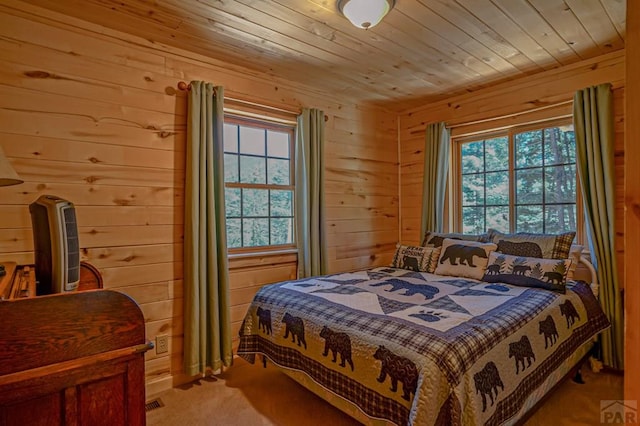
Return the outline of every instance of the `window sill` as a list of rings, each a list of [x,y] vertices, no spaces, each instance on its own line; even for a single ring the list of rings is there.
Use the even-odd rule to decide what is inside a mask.
[[[232,253],[228,254],[229,264],[229,270],[274,266],[288,264],[297,264],[298,254],[298,248],[287,248],[289,249],[269,250],[248,252],[236,253]]]
[[[268,250],[259,251],[255,251],[238,253],[228,253],[228,259],[246,258],[257,257],[262,257],[275,256],[287,254],[298,254],[298,248],[290,248],[286,249]]]

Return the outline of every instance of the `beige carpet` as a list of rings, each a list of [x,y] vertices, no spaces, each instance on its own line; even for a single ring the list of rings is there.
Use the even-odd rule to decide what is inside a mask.
[[[252,365],[236,357],[233,367],[215,379],[205,379],[147,398],[160,397],[165,406],[147,412],[147,425],[153,426],[238,425],[290,426],[311,425],[351,426],[360,424],[322,400],[280,372],[269,363],[266,369],[259,363]],[[556,389],[544,405],[526,422],[526,426],[600,425],[600,400],[623,399],[623,377],[606,373],[595,374],[587,369],[582,373],[586,384],[581,385],[569,380]]]

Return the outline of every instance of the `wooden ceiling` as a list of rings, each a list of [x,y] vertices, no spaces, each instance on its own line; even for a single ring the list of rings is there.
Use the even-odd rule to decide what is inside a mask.
[[[395,7],[378,26],[368,30],[357,29],[338,12],[334,0],[28,0],[34,4],[111,28],[191,51],[286,79],[307,84],[325,92],[345,94],[359,102],[372,101],[394,109],[405,109],[425,102],[480,88],[496,82],[531,74],[624,48],[626,1],[620,0],[397,0]]]

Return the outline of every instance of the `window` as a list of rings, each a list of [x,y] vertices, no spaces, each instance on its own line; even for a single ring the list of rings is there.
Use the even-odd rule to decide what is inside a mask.
[[[264,122],[226,117],[224,128],[224,145],[225,191],[227,229],[227,241],[229,249],[275,246],[290,246],[294,244],[293,225],[294,198],[293,183],[293,128]]]
[[[577,180],[574,133],[572,124],[555,122],[535,127],[521,127],[502,132],[462,139],[456,142],[458,157],[456,173],[461,191],[458,195],[457,222],[463,233],[484,233],[489,227],[505,232],[557,233],[582,229],[582,211],[575,209],[579,198]]]

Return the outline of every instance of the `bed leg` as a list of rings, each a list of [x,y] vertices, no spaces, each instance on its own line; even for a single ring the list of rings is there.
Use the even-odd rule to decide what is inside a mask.
[[[573,379],[574,382],[580,384],[585,384],[581,373],[581,369],[579,367],[576,371],[576,372]]]
[[[267,357],[265,355],[261,355],[262,358],[263,368],[266,368],[267,364]]]

